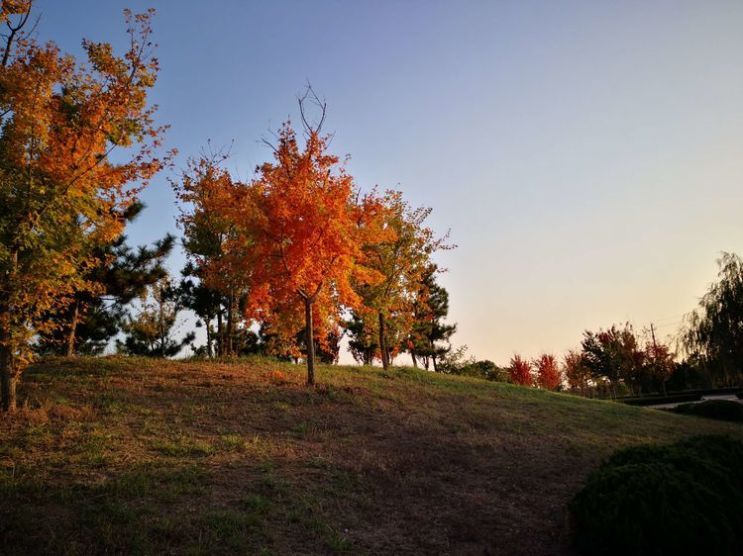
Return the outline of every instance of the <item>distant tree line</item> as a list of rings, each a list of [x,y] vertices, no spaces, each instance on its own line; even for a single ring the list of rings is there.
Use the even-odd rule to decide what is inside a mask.
[[[585,331],[579,349],[569,351],[559,364],[555,355],[543,354],[532,361],[515,354],[507,366],[500,367],[488,360],[464,359],[462,350],[451,352],[441,366],[444,372],[554,390],[565,390],[588,396],[611,397],[730,386],[740,386],[743,382],[743,262],[737,254],[724,253],[718,261],[719,270],[718,279],[701,299],[698,308],[687,316],[685,324],[678,335],[677,352],[657,338],[653,326],[639,334],[631,324],[615,325],[596,331]]]

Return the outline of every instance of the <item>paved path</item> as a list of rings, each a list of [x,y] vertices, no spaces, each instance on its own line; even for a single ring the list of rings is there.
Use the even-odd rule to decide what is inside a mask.
[[[724,395],[711,395],[703,396],[700,400],[661,404],[651,405],[645,405],[645,407],[656,409],[671,409],[683,404],[694,403],[694,404],[709,400],[727,400],[739,403],[743,403],[743,401],[733,394],[726,394]]]

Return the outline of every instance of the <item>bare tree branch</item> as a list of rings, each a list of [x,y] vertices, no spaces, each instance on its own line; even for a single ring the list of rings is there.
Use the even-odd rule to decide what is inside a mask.
[[[309,82],[308,82],[304,92],[298,99],[300,114],[306,133],[310,134],[319,134],[325,121],[327,109],[327,102],[323,99],[321,100]],[[307,103],[308,101],[320,110],[320,117],[318,122],[313,124],[309,120],[307,116]]]

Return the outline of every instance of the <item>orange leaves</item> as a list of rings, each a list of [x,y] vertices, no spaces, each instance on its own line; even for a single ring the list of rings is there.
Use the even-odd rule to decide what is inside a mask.
[[[320,347],[329,337],[337,337],[342,311],[350,309],[378,319],[381,336],[385,328],[400,336],[386,351],[396,353],[412,321],[414,303],[420,300],[421,283],[434,267],[429,256],[438,249],[449,248],[423,224],[431,209],[411,209],[398,192],[361,194],[339,158],[328,151],[329,138],[320,134],[326,108],[310,88],[299,101],[304,133],[300,139],[289,121],[281,126],[272,145],[273,160],[260,165],[250,183],[237,182],[219,166],[224,159],[220,152],[191,161],[180,182],[173,184],[178,200],[187,207],[180,220],[186,234],[187,248],[205,286],[223,293],[237,284],[246,295],[240,297],[245,318],[259,322],[269,338],[268,345],[294,357],[301,356],[302,341],[308,365],[308,381],[312,383],[312,352],[315,333]],[[304,102],[311,101],[323,111],[318,125],[308,123]],[[296,341],[303,321],[307,338]],[[388,326],[383,313],[392,319]]]
[[[358,204],[354,182],[340,164],[338,157],[327,153],[327,140],[316,131],[310,131],[303,147],[299,146],[295,132],[287,122],[280,130],[273,163],[263,164],[246,200],[253,220],[247,229],[253,235],[255,256],[252,282],[262,295],[251,295],[249,310],[270,314],[280,307],[285,309],[307,299],[322,314],[315,320],[319,333],[334,320],[331,316],[339,311],[341,305],[355,307],[361,301],[349,282],[352,276],[364,281],[374,280],[374,271],[363,266],[362,243],[373,240],[372,234],[364,224],[370,221],[373,207],[369,198]],[[238,211],[244,215],[246,209],[244,205]]]
[[[142,77],[155,74],[143,45],[136,38],[136,33],[144,33],[144,41],[149,33],[149,20],[142,20],[140,30],[132,30],[131,51],[123,57],[115,56],[109,44],[84,43],[92,69],[79,66],[71,56],[62,56],[52,43],[40,47],[30,40],[16,47],[8,65],[2,69],[0,79],[8,93],[3,99],[3,109],[10,111],[12,124],[2,133],[6,156],[21,171],[32,177],[36,183],[47,183],[46,193],[54,192],[60,204],[67,199],[90,220],[95,219],[98,226],[110,225],[112,219],[86,200],[93,196],[106,199],[118,208],[126,206],[146,182],[164,163],[151,155],[164,129],[153,126],[151,109],[146,106],[147,90],[154,81]],[[129,148],[138,145],[125,162],[113,163],[108,155],[116,148]]]
[[[378,283],[384,278],[379,271],[369,265],[365,248],[377,242],[394,237],[394,231],[385,228],[382,216],[386,209],[382,200],[373,194],[360,197],[352,178],[345,170],[338,157],[328,152],[328,139],[309,127],[301,144],[293,128],[286,122],[279,131],[277,144],[273,147],[273,160],[258,167],[256,177],[248,183],[235,182],[219,165],[224,158],[218,154],[192,161],[179,183],[173,184],[179,201],[189,207],[179,219],[186,232],[189,251],[196,257],[206,286],[220,290],[239,281],[246,291],[244,310],[246,317],[260,322],[271,333],[269,343],[284,354],[298,356],[297,332],[311,321],[310,331],[321,346],[330,335],[338,333],[342,309],[359,307],[362,301],[356,289],[360,285]],[[305,349],[315,343],[304,340]]]

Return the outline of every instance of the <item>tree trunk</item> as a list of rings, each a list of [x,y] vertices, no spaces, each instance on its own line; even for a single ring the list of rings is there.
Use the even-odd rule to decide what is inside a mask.
[[[217,356],[220,357],[224,355],[224,347],[222,312],[222,308],[219,306],[217,314],[217,331],[216,346]]]
[[[418,364],[416,355],[415,351],[412,351],[410,352],[413,364],[416,369],[418,368]]]
[[[436,350],[436,346],[434,341],[429,340],[429,342],[431,353],[430,357],[434,372],[438,372],[437,361]],[[428,366],[427,369],[428,371]]]
[[[305,315],[306,325],[305,336],[307,355],[307,369],[308,373],[307,380],[308,385],[315,385],[314,372],[314,363],[315,355],[313,330],[312,301],[306,297],[304,300],[305,308]]]
[[[2,406],[4,412],[13,413],[17,410],[17,397],[16,393],[17,377],[12,375],[9,370],[3,369],[2,374],[0,377],[0,390],[2,390]]]
[[[12,344],[12,317],[14,308],[11,302],[12,297],[9,291],[15,283],[18,263],[18,253],[15,249],[11,254],[11,269],[8,275],[8,280],[4,285],[11,285],[3,294],[3,298],[0,304],[0,402],[3,411],[13,413],[16,409],[16,386],[18,378],[15,372],[15,365]]]
[[[206,335],[206,346],[207,358],[212,359],[213,355],[212,342],[213,342],[212,335],[212,330],[211,326],[212,318],[210,314],[206,314],[204,318],[205,323]]]
[[[378,313],[379,327],[379,343],[381,355],[383,369],[387,370],[389,366],[389,354],[387,348],[386,338],[385,319],[383,314],[380,310]]]
[[[17,376],[14,374],[12,350],[5,344],[0,347],[0,398],[2,401],[2,411],[13,413],[16,409],[16,394]],[[3,334],[5,342],[9,340],[8,334]]]
[[[78,324],[79,318],[79,301],[80,300],[76,299],[73,306],[73,312],[71,317],[69,333],[68,332],[66,355],[68,357],[74,356],[76,352],[75,348],[76,334],[76,329]]]
[[[164,318],[164,303],[162,299],[160,299],[159,304],[159,331],[160,343],[159,347],[160,357],[165,357],[165,350],[167,334],[166,332]]]
[[[226,353],[229,357],[233,355],[233,346],[234,324],[234,295],[231,289],[228,298],[227,328],[227,338]]]

